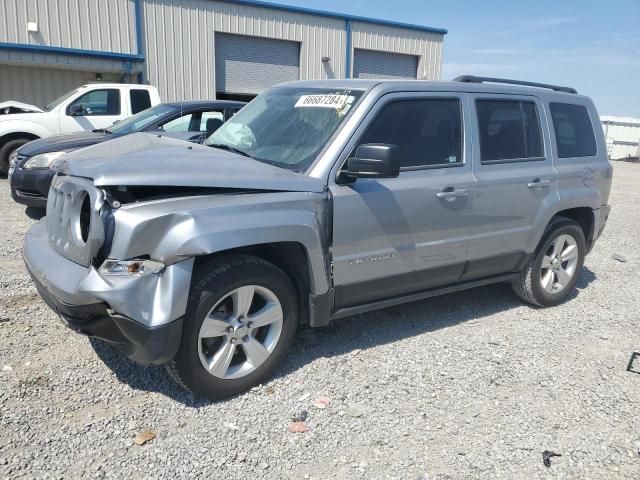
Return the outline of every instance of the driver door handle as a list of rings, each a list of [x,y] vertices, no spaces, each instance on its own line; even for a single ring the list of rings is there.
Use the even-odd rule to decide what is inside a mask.
[[[527,184],[527,187],[531,189],[537,189],[548,188],[552,185],[550,180],[545,180],[535,179],[534,181]]]
[[[466,197],[468,196],[468,191],[464,189],[446,189],[442,191],[435,194],[438,199],[453,200],[457,198]]]

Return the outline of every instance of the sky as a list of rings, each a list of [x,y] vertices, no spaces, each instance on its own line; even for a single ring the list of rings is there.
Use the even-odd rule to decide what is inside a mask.
[[[445,0],[351,0],[271,0],[279,3],[442,28],[449,32],[444,39],[442,80],[449,80],[460,74],[470,74],[518,79],[570,86],[593,99],[601,115],[611,115],[640,117],[640,0],[563,0],[507,1],[499,0],[465,1]]]

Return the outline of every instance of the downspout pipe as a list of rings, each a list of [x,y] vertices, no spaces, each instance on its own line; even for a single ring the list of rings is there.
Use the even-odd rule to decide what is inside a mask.
[[[142,65],[143,71],[138,72],[137,80],[140,85],[144,82],[144,74],[143,72],[146,68],[146,60],[144,44],[144,36],[143,32],[144,28],[143,7],[143,0],[134,0],[135,23],[136,35],[136,40],[137,54],[144,59],[143,66]]]
[[[346,41],[345,69],[345,78],[351,78],[352,64],[352,29],[351,20],[347,18],[345,21]]]

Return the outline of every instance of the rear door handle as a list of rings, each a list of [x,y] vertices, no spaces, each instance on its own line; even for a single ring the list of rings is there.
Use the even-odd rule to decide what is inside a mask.
[[[468,196],[468,191],[463,189],[446,189],[442,191],[435,194],[437,198],[451,201],[457,198],[466,197]]]
[[[539,189],[548,188],[552,185],[550,180],[543,180],[537,179],[527,184],[527,187],[531,189]]]

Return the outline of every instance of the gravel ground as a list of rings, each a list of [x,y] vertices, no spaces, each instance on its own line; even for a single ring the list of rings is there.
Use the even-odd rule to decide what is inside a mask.
[[[123,356],[66,329],[38,298],[20,259],[23,233],[34,220],[10,198],[6,179],[0,180],[0,478],[341,478],[572,478],[640,478],[640,375],[625,371],[631,352],[640,350],[640,274],[640,165],[616,163],[611,215],[607,229],[586,262],[574,299],[556,308],[544,310],[526,307],[502,284],[355,317],[326,330],[301,332],[287,361],[269,383],[230,400],[214,404],[200,401],[170,384],[162,369],[133,366]],[[305,409],[307,433],[289,433],[290,419]],[[143,446],[136,445],[134,437],[147,429],[158,435]],[[561,454],[544,467],[541,454],[546,449]],[[320,395],[332,400],[324,410],[312,405]]]

